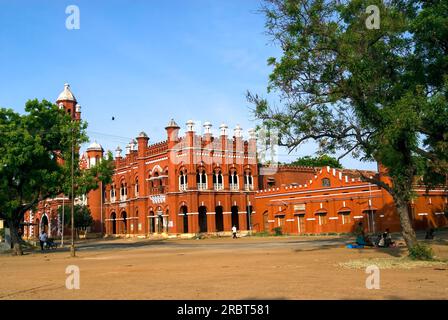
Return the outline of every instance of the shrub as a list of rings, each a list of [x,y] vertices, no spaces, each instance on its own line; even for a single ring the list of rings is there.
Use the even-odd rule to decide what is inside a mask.
[[[276,227],[271,230],[274,232],[274,236],[280,236],[284,233],[282,233],[282,228],[280,227]]]
[[[414,260],[433,260],[434,256],[434,252],[433,252],[432,248],[425,244],[421,243],[418,243],[412,247],[409,251],[409,257]]]
[[[4,228],[0,228],[0,238],[1,240],[5,238],[5,232]]]

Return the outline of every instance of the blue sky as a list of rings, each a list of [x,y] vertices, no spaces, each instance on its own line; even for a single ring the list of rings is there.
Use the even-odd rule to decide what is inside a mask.
[[[129,140],[143,130],[148,134],[152,143],[166,139],[165,124],[173,117],[183,129],[188,119],[212,122],[216,131],[223,121],[232,129],[238,123],[245,129],[255,126],[245,95],[247,90],[265,95],[270,68],[266,64],[267,57],[279,55],[279,51],[264,32],[264,16],[257,11],[262,3],[258,0],[207,0],[161,1],[149,0],[65,1],[61,0],[13,1],[0,0],[0,105],[22,112],[25,102],[32,98],[55,100],[66,82],[70,83],[73,92],[82,108],[82,116],[89,124],[88,135],[102,144],[105,149],[114,149],[118,144],[123,148]],[[68,16],[65,12],[67,5],[77,5],[80,10],[80,30],[69,30],[64,26]],[[347,158],[342,161],[345,167],[376,169],[376,165]],[[291,156],[280,156],[281,161],[313,153],[316,147],[309,143]]]

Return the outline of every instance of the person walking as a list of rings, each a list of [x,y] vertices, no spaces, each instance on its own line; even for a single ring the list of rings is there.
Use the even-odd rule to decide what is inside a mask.
[[[40,235],[39,237],[41,250],[42,251],[44,250],[44,246],[46,242],[48,239],[48,237],[45,231],[43,231]]]
[[[237,229],[235,225],[232,227],[233,239],[236,239],[237,237]]]

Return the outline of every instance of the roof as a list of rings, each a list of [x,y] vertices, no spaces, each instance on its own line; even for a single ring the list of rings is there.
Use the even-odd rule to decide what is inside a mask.
[[[87,149],[87,151],[103,151],[103,149],[101,145],[95,141],[92,143],[91,143]]]
[[[180,128],[176,122],[175,123],[174,119],[171,119],[168,123],[166,127],[165,128],[165,129],[170,128]]]
[[[64,84],[64,89],[59,95],[56,101],[70,101],[77,102],[77,101],[70,89],[70,85],[67,83]]]
[[[138,136],[140,138],[148,138],[148,135],[143,131],[141,131]]]

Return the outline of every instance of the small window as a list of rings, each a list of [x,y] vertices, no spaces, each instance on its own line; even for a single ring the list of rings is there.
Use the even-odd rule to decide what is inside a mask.
[[[330,185],[330,180],[328,178],[324,178],[323,180],[322,178],[322,186],[325,187],[329,187]]]

